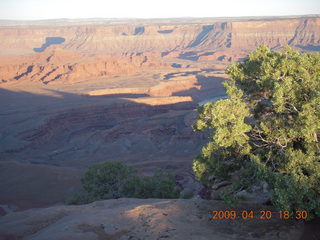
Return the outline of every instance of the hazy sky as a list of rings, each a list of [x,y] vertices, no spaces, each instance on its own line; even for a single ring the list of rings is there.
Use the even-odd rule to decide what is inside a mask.
[[[97,0],[0,0],[0,19],[41,19],[64,18],[92,18],[96,17],[111,18],[154,18],[177,17],[210,17],[233,16],[262,16],[316,14],[320,14],[320,0],[191,0]]]

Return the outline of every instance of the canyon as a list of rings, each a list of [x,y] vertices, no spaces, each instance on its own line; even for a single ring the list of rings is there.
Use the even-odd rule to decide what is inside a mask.
[[[6,233],[9,239],[17,239],[37,233],[40,240],[43,228],[29,229],[14,233],[13,225],[19,218],[19,211],[37,207],[60,206],[43,210],[54,216],[63,212],[63,216],[76,214],[75,207],[69,210],[63,204],[75,193],[81,190],[80,178],[91,164],[106,161],[120,161],[134,167],[143,175],[150,175],[158,168],[172,170],[183,192],[191,191],[198,196],[204,188],[195,180],[191,169],[193,159],[208,140],[208,134],[193,131],[192,126],[197,117],[197,107],[210,99],[218,99],[226,96],[222,82],[228,78],[224,70],[231,62],[244,60],[249,53],[261,45],[266,45],[273,50],[278,50],[288,45],[301,51],[320,52],[320,17],[283,17],[281,18],[201,19],[115,20],[43,22],[0,25],[0,201],[0,215],[6,215],[1,225],[9,221]],[[92,227],[71,223],[82,231],[90,233]],[[23,213],[22,223],[28,225],[28,214],[38,210],[29,210]],[[303,227],[293,228],[294,224],[288,227],[290,233],[303,232]],[[188,208],[190,204],[179,200],[177,208]],[[141,200],[127,200],[137,209]],[[151,207],[157,209],[158,200],[148,200]],[[51,231],[59,227],[54,219]],[[95,203],[86,207],[84,212],[94,207]],[[132,209],[133,219],[140,218]],[[114,203],[101,202],[109,208]],[[157,215],[163,215],[162,210],[155,210]],[[183,239],[182,232],[176,239]],[[134,231],[140,228],[133,224]]]

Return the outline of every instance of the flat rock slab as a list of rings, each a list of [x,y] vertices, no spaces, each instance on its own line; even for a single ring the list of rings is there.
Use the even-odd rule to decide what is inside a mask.
[[[221,201],[209,201],[196,198],[185,200],[134,199],[122,198],[123,199],[99,201],[87,205],[75,206],[57,206],[40,209],[32,209],[21,212],[16,212],[0,217],[0,240],[30,239],[37,240],[110,240],[117,239],[121,240],[164,239],[183,240],[187,239],[202,240],[226,240],[230,239],[244,240],[263,239],[268,240],[279,239],[288,240],[303,239],[302,235],[305,229],[305,225],[302,221],[282,220],[275,218],[268,220],[249,219],[225,220],[210,220],[211,215],[210,211],[217,210],[232,210]],[[241,211],[242,209],[275,211],[271,206],[243,205],[234,210]]]

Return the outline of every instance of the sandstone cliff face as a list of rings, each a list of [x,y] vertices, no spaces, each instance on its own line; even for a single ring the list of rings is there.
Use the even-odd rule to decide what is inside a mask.
[[[146,68],[152,68],[168,66],[168,64],[162,63],[150,56],[132,54],[131,56],[111,55],[100,55],[93,57],[85,56],[67,51],[57,48],[41,53],[32,55],[28,57],[24,57],[20,59],[12,58],[0,60],[0,81],[4,82],[13,81],[24,81],[24,80],[40,82],[46,84],[73,83],[83,81],[92,78],[98,78],[112,76],[117,74],[124,75],[129,75]]]
[[[288,44],[289,45],[307,50],[319,50],[320,40],[320,18],[315,18],[300,19],[257,21],[227,22],[219,22],[210,24],[170,25],[151,25],[145,24],[135,25],[131,24],[121,25],[56,26],[4,27],[0,27],[0,81],[5,82],[16,80],[28,80],[41,82],[45,84],[60,83],[73,83],[93,78],[99,78],[118,74],[129,75],[148,68],[168,67],[163,58],[168,59],[177,57],[183,59],[195,61],[231,62],[242,58],[258,46],[264,44],[272,48],[278,48]],[[44,52],[36,53],[34,49],[41,47],[48,38],[58,37],[66,41],[44,48]],[[16,58],[22,55],[26,57]]]
[[[61,47],[72,51],[90,54],[95,53],[111,53],[154,52],[158,53],[165,52],[194,49],[198,50],[224,48],[233,48],[237,49],[241,48],[250,49],[262,44],[266,44],[272,47],[282,46],[286,44],[295,45],[303,45],[318,46],[320,42],[320,34],[318,30],[320,26],[320,18],[302,18],[298,19],[257,21],[228,22],[214,23],[210,25],[195,24],[185,25],[150,25],[146,24],[140,25],[125,25],[103,26],[99,25],[79,26],[55,26],[49,27],[35,26],[27,28],[23,27],[0,27],[0,46],[2,56],[18,54],[33,54],[33,48],[40,47],[45,41],[45,37],[61,37],[65,38],[65,42],[61,44]]]
[[[320,18],[313,18],[311,19],[295,19],[288,21],[289,20],[267,21],[243,22],[238,22],[232,23],[232,31],[231,46],[234,48],[240,48],[251,49],[263,44],[268,46],[272,48],[279,47],[286,45],[297,46],[320,46],[320,34],[319,30],[320,24]]]

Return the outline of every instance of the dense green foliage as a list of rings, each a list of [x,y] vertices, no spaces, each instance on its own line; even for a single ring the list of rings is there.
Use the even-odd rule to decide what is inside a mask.
[[[68,202],[71,204],[82,204],[104,199],[115,199],[123,197],[140,198],[179,198],[180,191],[176,188],[175,179],[171,173],[161,170],[157,170],[153,176],[149,177],[144,177],[138,176],[137,172],[134,169],[119,162],[105,162],[92,165],[81,180],[83,187],[86,192],[85,194],[77,194]]]
[[[199,108],[199,120],[193,125],[196,130],[211,130],[210,141],[202,150],[202,154],[194,160],[193,169],[197,178],[205,185],[210,186],[218,179],[231,179],[234,174],[240,174],[240,181],[233,181],[232,192],[233,194],[242,189],[248,189],[259,181],[266,181],[272,194],[272,203],[280,209],[291,210],[307,210],[311,213],[320,216],[320,113],[319,109],[320,99],[320,53],[302,53],[286,47],[281,51],[271,51],[268,47],[262,46],[255,51],[251,53],[245,61],[231,64],[227,69],[230,79],[224,82],[229,98],[206,104]]]

